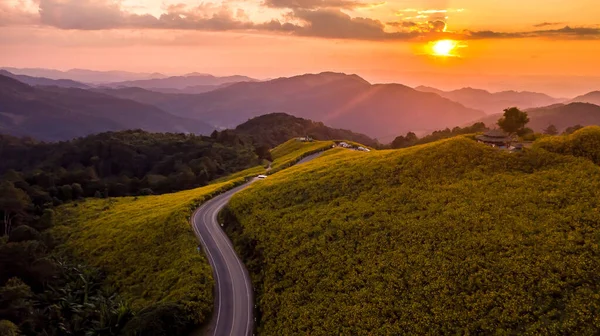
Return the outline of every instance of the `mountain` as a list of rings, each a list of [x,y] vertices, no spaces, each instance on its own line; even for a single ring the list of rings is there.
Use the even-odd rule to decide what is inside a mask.
[[[594,91],[583,95],[579,96],[573,99],[572,102],[579,102],[595,104],[596,105],[600,105],[600,91]]]
[[[236,133],[251,137],[255,143],[272,148],[292,138],[308,136],[316,140],[348,140],[374,147],[378,145],[377,141],[372,139],[365,135],[352,132],[348,130],[330,128],[326,126],[321,122],[316,122],[309,120],[292,116],[284,113],[272,113],[251,119],[235,128]]]
[[[100,71],[81,69],[72,69],[67,71],[63,71],[51,69],[35,68],[13,68],[5,67],[4,69],[14,74],[25,75],[36,77],[43,77],[53,79],[68,79],[88,83],[102,83],[124,81],[150,79],[165,78],[168,76],[158,73],[138,73],[122,71]]]
[[[190,74],[192,75],[170,77],[166,78],[129,81],[111,83],[105,86],[114,88],[127,87],[135,87],[147,89],[165,89],[188,90],[194,93],[194,87],[197,91],[203,88],[206,90],[206,86],[216,87],[224,84],[240,82],[252,82],[257,80],[244,76],[236,76],[218,77],[206,74]]]
[[[541,93],[522,91],[524,92],[510,91],[506,91],[491,93],[485,90],[471,88],[467,88],[451,91],[443,91],[435,88],[423,86],[418,86],[416,90],[435,93],[441,96],[460,103],[468,107],[484,111],[489,114],[501,113],[504,109],[511,107],[517,107],[524,109],[535,107],[546,106],[562,102],[565,99],[557,99]]]
[[[206,134],[210,133],[213,128],[202,121],[174,116],[154,106],[86,90],[71,88],[47,87],[33,87],[8,77],[0,75],[0,132],[17,136],[29,136],[42,140],[52,141],[69,139],[99,132],[129,129],[141,129],[158,132],[176,132]]]
[[[280,78],[263,82],[242,82],[198,95],[165,95],[146,101],[170,113],[189,118],[200,118],[220,128],[232,128],[251,118],[268,113],[281,112],[307,119],[323,122],[332,127],[353,130],[381,140],[387,138],[391,141],[397,135],[412,131],[441,129],[458,125],[484,116],[483,112],[468,108],[460,104],[432,93],[421,92],[400,84],[383,84],[373,85],[356,75],[330,73],[309,74],[287,78]],[[138,90],[136,94],[142,95]]]
[[[551,124],[556,126],[559,131],[563,131],[568,127],[576,125],[588,126],[591,125],[600,125],[600,106],[587,103],[571,103],[569,104],[557,104],[545,107],[537,108],[526,110],[528,114],[530,121],[527,126],[537,132],[541,132]],[[497,121],[502,117],[502,113],[486,117],[480,120],[488,126],[496,125]]]
[[[41,77],[34,77],[23,75],[16,75],[8,71],[4,70],[0,70],[0,75],[12,78],[26,84],[33,86],[54,86],[66,88],[75,88],[86,89],[90,87],[89,85],[67,79],[52,79]]]

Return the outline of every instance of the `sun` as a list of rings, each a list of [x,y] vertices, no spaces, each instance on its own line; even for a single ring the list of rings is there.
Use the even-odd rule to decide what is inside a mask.
[[[454,52],[459,45],[457,41],[449,40],[438,40],[440,41],[433,42],[432,45],[431,50],[432,48],[432,54],[435,56],[439,56],[446,57],[455,56]]]

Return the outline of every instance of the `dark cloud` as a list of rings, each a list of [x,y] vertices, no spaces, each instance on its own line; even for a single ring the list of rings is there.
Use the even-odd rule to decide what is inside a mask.
[[[345,0],[265,0],[264,5],[274,8],[304,9],[338,8],[339,9],[348,9],[365,6],[366,4],[359,1]]]
[[[561,22],[544,22],[537,24],[533,25],[533,27],[540,28],[544,27],[555,26],[565,24]]]
[[[493,39],[498,38],[502,39],[511,38],[551,37],[561,39],[600,39],[600,28],[579,27],[573,28],[567,26],[563,28],[552,30],[539,30],[527,32],[505,32],[483,31],[476,31],[478,32],[468,31],[463,32],[467,38],[474,39]]]
[[[413,39],[430,40],[443,38],[462,39],[501,39],[512,38],[545,37],[560,39],[600,39],[600,29],[585,27],[567,27],[551,30],[537,30],[525,32],[472,31],[454,32],[446,32],[446,23],[442,20],[431,20],[427,22],[402,21],[384,23],[378,20],[361,17],[352,17],[341,10],[363,6],[365,2],[346,0],[266,0],[265,5],[290,9],[284,21],[277,20],[261,23],[251,22],[245,12],[227,7],[227,1],[223,6],[205,2],[193,8],[182,4],[168,6],[164,14],[157,18],[151,15],[137,15],[125,11],[117,0],[39,0],[39,16],[38,23],[62,29],[87,30],[95,30],[129,28],[134,29],[160,29],[218,31],[244,31],[249,30],[284,33],[292,35],[339,39],[382,40],[409,40]],[[0,5],[0,20],[5,17],[15,17],[15,8]],[[545,23],[539,27],[550,26],[551,23]]]
[[[384,25],[380,21],[366,18],[352,18],[348,15],[338,10],[329,9],[309,10],[298,9],[293,12],[292,16],[305,22],[304,26],[297,30],[297,33],[301,35],[323,37],[327,38],[356,39],[366,39],[368,40],[385,38]]]

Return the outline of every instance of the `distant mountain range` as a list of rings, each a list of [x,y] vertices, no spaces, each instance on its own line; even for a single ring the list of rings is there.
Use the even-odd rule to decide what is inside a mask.
[[[435,88],[423,86],[415,87],[416,90],[435,93],[441,96],[462,104],[465,106],[483,111],[489,114],[501,113],[505,109],[511,107],[517,107],[521,109],[526,109],[534,107],[546,106],[567,101],[564,99],[554,98],[542,93],[530,92],[505,91],[493,93],[481,89],[467,88],[451,91],[443,91]]]
[[[132,129],[142,129],[155,132],[178,132],[202,134],[208,134],[214,129],[210,125],[198,120],[175,116],[161,110],[154,106],[82,89],[73,88],[49,87],[35,87],[28,85],[9,77],[0,75],[0,133],[18,136],[30,136],[40,140],[52,141],[69,139],[99,132]]]
[[[589,103],[597,105],[600,105],[600,91],[595,91],[579,96],[573,99],[572,98],[572,102],[578,102]]]
[[[201,119],[219,128],[231,128],[251,118],[268,113],[283,112],[299,117],[323,122],[333,127],[353,130],[384,141],[409,131],[430,130],[456,126],[484,116],[483,112],[469,108],[433,93],[421,92],[400,84],[385,84],[373,85],[356,75],[330,73],[310,74],[261,82],[241,82],[201,94],[193,95],[181,95],[157,94],[136,89],[105,90],[106,93],[155,105],[170,113],[184,117]]]
[[[576,125],[588,126],[589,125],[600,125],[600,106],[588,103],[571,103],[567,104],[557,104],[545,107],[529,109],[527,111],[530,121],[527,126],[537,132],[541,132],[551,124],[556,126],[558,130],[562,132],[567,128]],[[503,114],[495,114],[479,120],[490,126],[494,126]]]
[[[216,88],[222,85],[240,82],[254,82],[256,79],[244,76],[234,76],[220,77],[204,74],[191,74],[184,76],[178,76],[156,79],[139,80],[135,81],[116,82],[104,85],[113,88],[132,87],[141,88],[151,90],[182,90],[187,93],[197,93],[206,92]]]
[[[15,68],[5,67],[0,69],[2,69],[10,72],[14,74],[31,76],[34,77],[43,77],[51,79],[67,79],[92,84],[126,81],[150,79],[166,78],[166,75],[158,73],[138,73],[122,71],[100,71],[81,69],[72,69],[67,71],[63,71],[51,69],[35,68]]]
[[[87,89],[91,86],[79,82],[67,79],[52,79],[41,77],[35,77],[24,75],[16,75],[12,73],[5,70],[0,70],[0,75],[12,78],[17,80],[23,83],[33,86],[56,86],[66,88],[74,88]]]

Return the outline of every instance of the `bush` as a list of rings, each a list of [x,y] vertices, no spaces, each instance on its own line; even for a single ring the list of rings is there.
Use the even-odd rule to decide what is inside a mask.
[[[19,328],[13,323],[11,321],[5,320],[0,320],[0,335],[5,336],[19,336],[20,334]]]
[[[543,149],[555,153],[587,158],[597,164],[600,164],[600,126],[590,126],[578,130],[574,133],[569,135],[550,137],[548,137],[541,139],[534,144],[534,147]]]
[[[9,242],[21,242],[33,240],[40,240],[41,236],[39,232],[35,229],[26,225],[22,225],[12,230],[9,236]]]
[[[130,336],[159,336],[182,335],[188,334],[195,326],[195,321],[189,317],[190,313],[181,305],[170,303],[164,304],[157,304],[142,310],[129,321],[122,332],[123,335]]]

